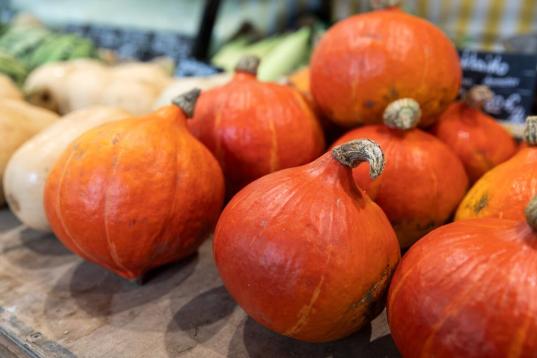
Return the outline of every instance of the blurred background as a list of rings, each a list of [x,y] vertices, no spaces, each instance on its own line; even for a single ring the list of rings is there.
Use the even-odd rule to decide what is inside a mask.
[[[329,26],[342,19],[371,9],[369,0],[156,0],[152,1],[132,0],[91,0],[87,1],[63,0],[0,0],[0,18],[2,25],[0,39],[0,56],[14,56],[22,66],[15,75],[10,66],[0,66],[20,83],[30,71],[45,63],[83,57],[96,57],[110,62],[129,60],[148,61],[165,58],[174,76],[206,76],[225,71],[231,71],[240,56],[248,53],[258,55],[262,60],[259,77],[264,80],[278,80],[307,65],[312,50],[316,41]],[[488,79],[496,93],[495,100],[487,104],[486,110],[497,118],[522,124],[526,115],[533,111],[537,49],[537,0],[404,0],[403,10],[434,22],[453,40],[461,54],[464,73],[463,89],[487,81],[487,66],[506,65],[511,69],[502,76],[507,80]],[[14,30],[15,25],[21,25],[30,31]],[[35,31],[35,27],[48,30],[47,37],[40,31]]]

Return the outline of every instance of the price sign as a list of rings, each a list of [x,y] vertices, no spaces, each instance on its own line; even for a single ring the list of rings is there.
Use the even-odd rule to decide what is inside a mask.
[[[534,103],[537,72],[537,55],[485,52],[469,50],[461,50],[460,54],[463,73],[462,91],[464,91],[477,84],[487,85],[495,94],[494,99],[485,105],[485,111],[497,119],[518,134]]]

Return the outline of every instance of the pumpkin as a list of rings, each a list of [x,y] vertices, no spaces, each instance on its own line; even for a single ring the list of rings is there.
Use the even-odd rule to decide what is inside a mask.
[[[289,83],[296,88],[301,92],[306,95],[310,96],[310,74],[309,67],[303,67],[291,74],[288,79]]]
[[[341,145],[312,162],[303,166],[281,170],[258,179],[236,194],[224,210],[217,224],[213,245],[215,263],[227,290],[243,309],[259,323],[278,333],[305,341],[321,342],[339,339],[350,334],[371,320],[383,309],[385,289],[401,254],[395,234],[382,210],[363,191],[354,185],[350,169],[363,161],[369,162],[371,177],[377,177],[382,170],[384,160],[382,151],[376,143],[368,140],[358,140]]]
[[[392,336],[403,357],[476,357],[534,357],[537,350],[537,306],[535,302],[537,287],[535,280],[537,269],[537,198],[528,205],[526,221],[491,218],[483,218],[457,222],[438,228],[423,238],[406,253],[396,271],[389,289],[387,312]]]
[[[535,169],[537,165],[537,117],[530,117],[526,118],[525,138],[526,144],[510,159],[490,170],[475,183],[460,204],[454,220],[459,220],[482,217],[493,217],[520,220],[524,218],[524,209],[526,204],[537,192],[537,173]]]
[[[43,194],[45,181],[51,168],[70,143],[85,131],[104,123],[128,117],[129,113],[117,108],[98,106],[75,111],[63,117],[24,143],[12,156],[5,170],[3,182],[7,203],[12,211],[22,223],[35,230],[50,231],[43,205]]]
[[[78,59],[64,62],[49,63],[39,67],[30,73],[25,83],[24,89],[31,103],[65,114],[78,109],[96,105],[104,105],[120,107],[133,114],[146,114],[152,110],[153,104],[163,90],[171,81],[169,72],[158,63],[123,63],[113,66],[109,66],[96,60],[84,59]]]
[[[481,177],[484,173],[513,156],[516,151],[516,144],[510,133],[491,117],[482,112],[483,105],[493,98],[493,94],[488,87],[479,85],[470,89],[463,100],[452,104],[442,115],[431,131],[452,149],[460,158],[472,183]]]
[[[454,46],[442,31],[427,21],[401,11],[397,5],[401,1],[376,1],[379,10],[350,17],[338,23],[327,31],[313,52],[310,65],[311,92],[315,101],[325,115],[340,125],[348,127],[366,123],[378,123],[386,106],[394,100],[407,97],[415,99],[420,105],[424,114],[420,126],[427,126],[433,123],[437,117],[457,96],[462,76],[458,55]]]
[[[15,99],[22,100],[23,98],[22,94],[10,77],[0,73],[0,98],[5,99]]]
[[[137,278],[152,268],[184,258],[194,253],[213,228],[223,203],[224,189],[223,176],[217,162],[207,149],[189,133],[186,127],[186,116],[190,116],[199,91],[194,91],[178,97],[173,105],[166,106],[151,114],[107,123],[86,132],[71,143],[52,168],[45,184],[44,201],[45,211],[52,230],[67,248],[84,258],[100,265],[127,279]]]
[[[8,162],[13,153],[26,141],[39,132],[56,121],[58,117],[55,113],[29,104],[23,101],[12,99],[0,99],[0,138],[3,138],[0,142],[0,179],[2,179]],[[0,206],[5,203],[4,193],[2,184],[0,187]]]
[[[370,196],[384,211],[390,220],[396,232],[402,248],[408,247],[426,233],[444,223],[450,216],[464,196],[468,181],[463,165],[456,155],[442,142],[430,134],[415,128],[420,118],[420,107],[416,101],[409,99],[401,99],[391,103],[386,109],[384,115],[385,125],[370,125],[352,130],[336,141],[336,145],[352,139],[371,138],[380,144],[388,158],[383,176],[374,181],[369,178],[363,166],[354,169],[353,174],[356,184],[365,189]]]
[[[228,193],[233,193],[255,179],[278,170],[304,164],[318,157],[324,151],[324,138],[320,124],[300,93],[289,86],[258,81],[256,75],[259,59],[254,56],[247,56],[242,59],[237,66],[235,75],[229,83],[203,92],[196,106],[194,118],[187,123],[192,133],[212,151],[221,165],[227,181]]]

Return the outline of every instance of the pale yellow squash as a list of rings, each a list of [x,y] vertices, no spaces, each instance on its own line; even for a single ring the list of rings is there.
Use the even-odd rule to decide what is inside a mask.
[[[46,231],[50,230],[43,206],[43,188],[50,169],[68,145],[75,139],[86,131],[104,123],[128,117],[129,113],[121,109],[112,107],[96,106],[72,112],[47,128],[22,145],[11,158],[5,172],[3,184],[8,204],[15,215],[27,226],[37,230]]]
[[[0,99],[0,178],[3,177],[7,163],[15,151],[25,142],[40,131],[55,122],[59,118],[58,115],[45,109],[34,106],[20,100],[6,99]],[[0,206],[5,202],[3,189],[0,185]]]
[[[22,100],[23,98],[21,91],[20,91],[11,79],[7,76],[3,74],[0,74],[0,98],[5,99],[11,99]]]

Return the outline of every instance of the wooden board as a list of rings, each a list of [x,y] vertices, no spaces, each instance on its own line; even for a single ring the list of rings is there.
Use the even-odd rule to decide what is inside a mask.
[[[390,335],[384,313],[359,332],[344,340],[326,344],[311,344],[299,342],[273,333],[246,316],[227,293],[219,278],[212,258],[210,240],[204,244],[197,255],[183,262],[164,267],[151,275],[148,282],[140,286],[122,279],[93,264],[85,262],[69,252],[50,234],[44,234],[25,228],[8,210],[2,209],[0,216],[0,356],[63,357],[225,357],[399,357]]]

